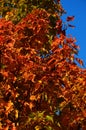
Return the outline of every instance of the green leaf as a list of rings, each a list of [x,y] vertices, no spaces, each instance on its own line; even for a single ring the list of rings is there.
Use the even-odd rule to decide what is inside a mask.
[[[53,117],[48,115],[47,114],[46,119],[47,121],[51,121],[53,124]]]

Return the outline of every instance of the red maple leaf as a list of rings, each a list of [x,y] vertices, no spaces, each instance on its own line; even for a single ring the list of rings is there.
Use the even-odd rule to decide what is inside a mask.
[[[66,20],[69,22],[69,21],[73,21],[75,17],[73,16],[68,16]]]

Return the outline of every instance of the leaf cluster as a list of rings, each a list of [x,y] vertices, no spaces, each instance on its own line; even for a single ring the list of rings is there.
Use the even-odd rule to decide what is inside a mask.
[[[0,106],[1,122],[0,127],[1,129],[22,130],[65,130],[76,129],[80,128],[85,129],[86,127],[86,87],[85,89],[86,83],[86,70],[79,67],[77,64],[78,61],[82,66],[83,64],[82,60],[76,57],[76,54],[78,54],[79,47],[74,43],[76,42],[75,38],[68,37],[63,33],[62,26],[62,21],[53,9],[54,2],[49,0],[48,2],[50,2],[49,7],[47,3],[46,10],[44,7],[46,0],[42,1],[21,1],[11,1],[8,5],[4,5],[8,8],[10,6],[17,8],[17,2],[27,2],[37,8],[32,8],[30,12],[16,24],[11,21],[7,20],[4,18],[0,19],[0,101],[1,105]],[[48,10],[51,6],[51,2],[53,4],[51,9],[54,13]],[[67,21],[73,20],[73,17],[68,17]],[[61,6],[58,8],[62,10]],[[20,4],[23,6],[26,4]],[[12,5],[9,5],[12,2]],[[15,3],[15,7],[13,4]]]

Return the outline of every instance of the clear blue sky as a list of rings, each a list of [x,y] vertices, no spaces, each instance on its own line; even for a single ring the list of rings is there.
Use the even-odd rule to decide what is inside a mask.
[[[70,23],[76,26],[74,29],[70,28],[69,30],[68,28],[67,34],[70,34],[77,39],[77,43],[80,47],[79,54],[79,58],[83,59],[83,60],[85,64],[85,68],[86,66],[86,0],[61,0],[61,3],[64,9],[66,10],[67,14],[64,14],[63,18],[66,18],[68,16],[75,16],[75,20],[72,22]]]

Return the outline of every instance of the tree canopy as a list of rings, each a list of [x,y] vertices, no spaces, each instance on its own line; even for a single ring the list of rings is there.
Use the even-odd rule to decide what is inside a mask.
[[[79,48],[76,44],[76,39],[71,36],[67,36],[65,28],[63,28],[63,22],[61,16],[65,12],[61,5],[60,0],[55,1],[53,0],[17,0],[0,0],[0,13],[2,17],[0,20],[0,104],[1,102],[0,108],[1,120],[0,129],[7,130],[65,130],[69,130],[73,129],[75,130],[79,129],[85,130],[86,128],[86,70],[78,65],[78,63],[83,67],[83,61],[77,57],[78,52]],[[74,16],[68,16],[67,19],[68,26],[73,26],[68,23],[72,20],[74,20]]]

